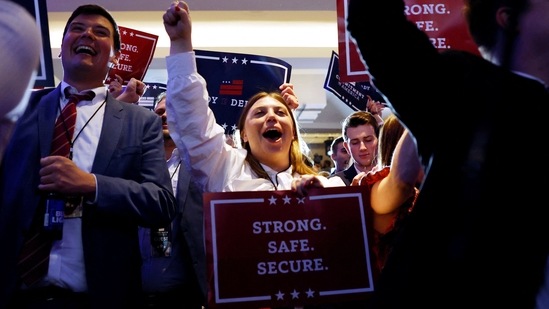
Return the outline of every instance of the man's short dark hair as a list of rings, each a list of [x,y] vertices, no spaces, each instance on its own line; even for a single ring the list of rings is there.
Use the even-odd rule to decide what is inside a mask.
[[[71,22],[79,15],[99,15],[105,17],[110,22],[113,27],[114,31],[113,35],[114,41],[114,47],[115,51],[120,51],[121,47],[120,33],[117,24],[112,16],[106,9],[101,6],[93,4],[85,4],[87,5],[82,5],[75,9],[69,18],[65,26],[63,33],[63,38],[65,35]]]
[[[342,126],[342,135],[346,141],[348,140],[347,131],[348,128],[353,128],[357,127],[361,125],[370,125],[373,127],[376,138],[379,136],[379,126],[376,119],[370,112],[364,111],[356,111],[351,114],[344,119]]]
[[[339,136],[333,140],[330,146],[330,152],[329,154],[330,156],[335,153],[337,149],[336,150],[337,145],[343,142],[344,142],[343,136]]]

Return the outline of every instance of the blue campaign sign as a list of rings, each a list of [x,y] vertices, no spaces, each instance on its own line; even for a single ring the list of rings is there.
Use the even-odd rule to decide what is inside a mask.
[[[141,97],[138,104],[139,105],[151,110],[155,108],[158,100],[158,96],[166,91],[166,84],[164,83],[148,82],[144,82],[146,86],[146,89],[144,93]]]
[[[242,108],[246,105],[248,98],[261,91],[278,91],[278,87],[285,82],[290,82],[291,65],[284,61],[276,58],[258,55],[199,50],[195,50],[198,73],[202,75],[207,82],[207,88],[210,100],[209,105],[214,113],[218,124],[224,127],[227,135],[234,133]]]
[[[351,108],[358,111],[359,110],[366,111],[367,96],[370,96],[374,101],[385,102],[383,96],[368,82],[342,82],[339,77],[339,58],[336,52],[332,51],[332,55],[329,67],[325,81],[324,88],[332,93]]]

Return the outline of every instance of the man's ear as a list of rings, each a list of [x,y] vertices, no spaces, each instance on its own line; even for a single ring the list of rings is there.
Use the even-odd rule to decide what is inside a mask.
[[[516,13],[512,8],[504,6],[505,7],[500,7],[496,12],[496,21],[497,23],[504,31],[509,32],[515,32],[518,30],[517,19]]]
[[[344,147],[349,154],[351,154],[351,152],[348,142],[344,141],[343,144]]]

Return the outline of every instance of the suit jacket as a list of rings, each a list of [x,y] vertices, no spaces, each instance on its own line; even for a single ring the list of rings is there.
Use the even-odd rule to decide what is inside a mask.
[[[339,172],[329,176],[329,178],[336,177],[340,177],[344,182],[347,186],[350,186],[354,177],[358,174],[356,169],[352,163],[346,170]]]
[[[96,154],[91,171],[97,178],[97,203],[85,204],[82,219],[82,238],[88,289],[94,308],[121,308],[133,303],[140,290],[140,256],[137,231],[140,224],[145,226],[167,224],[175,214],[175,202],[165,161],[160,117],[141,107],[117,101],[108,94],[106,100],[104,120]],[[17,287],[16,262],[27,230],[42,198],[37,189],[39,182],[40,158],[47,156],[50,152],[54,124],[61,92],[59,87],[37,91],[32,94],[26,112],[19,120],[5,154],[0,171],[0,241],[3,245],[3,253],[0,258],[0,288],[2,299]]]
[[[183,289],[184,293],[179,293],[178,303],[182,306],[192,308],[201,307],[197,304],[205,304],[207,294],[206,261],[204,242],[204,225],[202,192],[192,180],[190,173],[184,166],[179,166],[176,200],[178,205],[178,212],[170,225],[171,239],[171,250],[169,256],[158,256],[152,250],[150,230],[144,228],[140,230],[141,246],[144,263],[142,268],[143,272],[143,288],[146,293],[166,292]]]
[[[391,106],[416,139],[421,157],[428,170],[413,211],[404,223],[376,287],[376,304],[382,308],[424,307],[463,308],[472,305],[485,308],[533,308],[536,294],[543,279],[549,245],[547,238],[549,234],[549,209],[545,203],[549,165],[545,164],[544,147],[548,132],[546,111],[549,104],[549,94],[542,83],[495,65],[476,55],[459,51],[438,52],[426,35],[406,19],[403,0],[379,0],[375,1],[351,0],[349,6],[348,27],[359,48],[372,76],[372,82],[387,98]],[[517,139],[511,138],[511,131],[518,134]]]
[[[197,280],[205,303],[207,297],[208,283],[206,271],[207,267],[206,260],[204,234],[203,196],[203,194],[198,185],[192,179],[190,172],[186,168],[181,168],[179,174],[177,200],[183,206],[181,210],[182,216],[180,223],[180,228],[184,235],[189,252],[195,275]]]

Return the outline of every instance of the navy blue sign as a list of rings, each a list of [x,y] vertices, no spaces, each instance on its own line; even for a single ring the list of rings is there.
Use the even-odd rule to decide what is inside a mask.
[[[342,82],[339,77],[339,58],[336,52],[332,51],[332,55],[329,67],[325,81],[324,88],[332,93],[351,108],[358,111],[359,110],[366,111],[367,97],[369,95],[374,101],[385,102],[383,96],[368,82]]]
[[[158,100],[158,96],[166,91],[166,84],[162,83],[144,82],[146,85],[146,89],[144,93],[141,97],[139,101],[138,105],[146,108],[152,110],[155,108]]]
[[[278,91],[278,87],[282,84],[290,81],[291,67],[288,63],[279,59],[270,57],[257,55],[199,50],[195,50],[198,73],[202,75],[207,82],[207,88],[209,95],[209,105],[214,113],[218,124],[224,127],[227,134],[231,134],[235,131],[240,114],[248,99],[258,92],[263,91]]]

